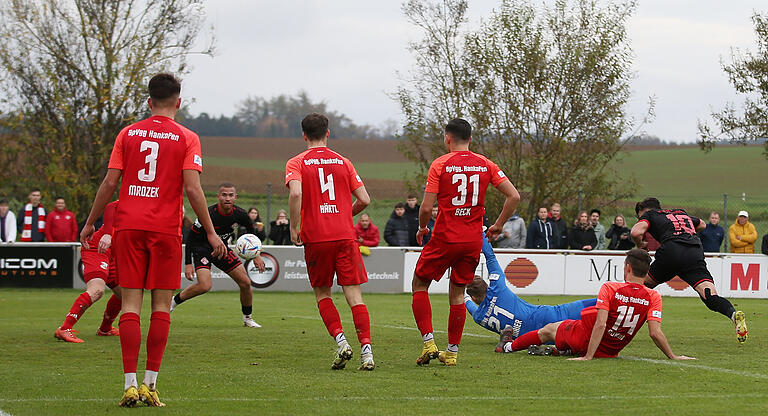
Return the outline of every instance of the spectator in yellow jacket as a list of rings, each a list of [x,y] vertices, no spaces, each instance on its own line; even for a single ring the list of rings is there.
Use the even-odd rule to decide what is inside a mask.
[[[747,211],[739,211],[736,223],[730,226],[729,231],[729,235],[732,253],[754,253],[754,244],[757,238],[757,233],[753,224],[749,222],[749,216]]]

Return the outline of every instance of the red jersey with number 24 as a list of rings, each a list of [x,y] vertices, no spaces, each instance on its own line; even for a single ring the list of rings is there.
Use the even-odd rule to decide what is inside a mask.
[[[484,200],[486,191],[489,183],[496,187],[507,179],[505,175],[496,164],[484,156],[470,151],[455,151],[444,155],[434,160],[429,170],[425,191],[437,194],[437,200],[439,211],[431,237],[446,242],[464,242],[480,240],[482,231],[483,217],[485,213]]]
[[[153,116],[123,129],[116,139],[108,168],[122,170],[122,182],[114,227],[115,231],[126,230],[141,230],[181,236],[183,193],[183,170],[191,170],[202,171],[201,146],[197,135],[168,117]]]
[[[286,165],[285,183],[288,187],[291,180],[301,181],[302,191],[301,222],[301,240],[309,243],[352,239],[356,238],[352,216],[352,191],[364,186],[352,163],[346,158],[326,147],[314,147],[290,159]]]
[[[662,299],[659,293],[640,284],[623,282],[606,282],[600,289],[595,307],[583,309],[581,319],[586,328],[590,328],[589,335],[596,320],[597,309],[603,309],[608,311],[608,317],[606,323],[606,329],[595,356],[604,357],[615,357],[633,338],[646,321],[661,321],[662,315]]]

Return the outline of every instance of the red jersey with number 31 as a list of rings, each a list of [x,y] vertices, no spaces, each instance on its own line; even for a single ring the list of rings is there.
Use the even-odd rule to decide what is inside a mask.
[[[171,118],[160,116],[153,116],[123,129],[116,139],[108,168],[122,170],[122,181],[114,227],[115,231],[130,229],[149,231],[180,236],[183,213],[183,170],[191,170],[202,171],[201,147],[198,136],[193,132],[177,123]]]
[[[600,289],[595,307],[583,309],[581,319],[590,330],[589,335],[595,323],[597,309],[603,309],[608,311],[608,315],[605,332],[596,353],[596,357],[615,357],[633,338],[646,320],[660,322],[662,317],[662,299],[659,293],[640,284],[623,282],[606,282]]]
[[[301,222],[301,240],[309,243],[316,242],[356,239],[352,216],[352,192],[363,185],[352,163],[344,157],[326,147],[314,147],[290,159],[286,165],[285,183],[288,187],[291,180],[301,181],[302,191]]]
[[[507,179],[504,173],[499,169],[497,165],[484,156],[470,151],[453,151],[438,158],[430,165],[425,191],[437,194],[437,200],[439,211],[432,233],[433,238],[446,242],[462,242],[475,241],[481,239],[483,217],[485,213],[484,200],[486,191],[489,183],[497,186]]]

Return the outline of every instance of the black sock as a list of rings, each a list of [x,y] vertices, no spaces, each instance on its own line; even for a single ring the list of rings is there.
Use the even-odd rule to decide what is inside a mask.
[[[182,303],[185,301],[180,298],[181,291],[174,296],[174,301],[175,301],[177,305]]]
[[[252,306],[243,306],[241,307],[243,315],[251,315],[252,313]]]
[[[709,289],[705,289],[705,293],[706,297],[702,300],[709,309],[713,311],[721,313],[729,319],[732,319],[733,313],[736,311],[731,302],[724,298],[717,295],[711,295]]]

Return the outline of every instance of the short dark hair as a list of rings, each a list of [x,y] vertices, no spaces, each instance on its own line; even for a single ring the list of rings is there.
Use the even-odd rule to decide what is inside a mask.
[[[154,104],[164,105],[168,105],[175,101],[179,97],[181,89],[181,83],[174,75],[167,73],[160,73],[153,76],[148,83],[148,93]]]
[[[648,273],[651,261],[651,258],[649,254],[646,250],[638,248],[634,248],[626,252],[625,262],[631,266],[633,276],[644,277]]]
[[[317,113],[311,113],[303,118],[301,122],[302,132],[312,141],[320,140],[324,139],[329,127],[329,120],[325,115]]]
[[[249,213],[254,210],[258,211],[256,212],[259,213],[260,213],[259,209],[256,207],[250,207],[247,212]]]
[[[65,200],[66,199],[62,196],[58,196],[56,197],[55,197],[54,201],[57,201],[61,199],[61,200]]]
[[[395,209],[398,208],[405,208],[405,204],[403,202],[400,202],[396,203],[394,207]]]
[[[36,187],[35,187],[31,189],[30,192],[30,193],[35,192],[41,192],[41,189]]]
[[[482,298],[486,296],[488,286],[486,282],[479,276],[475,276],[470,284],[466,285],[466,293],[470,296],[474,298]]]
[[[660,202],[657,198],[653,197],[648,197],[642,201],[637,203],[635,207],[635,211],[638,216],[639,212],[645,209],[661,209]]]
[[[230,182],[223,182],[219,185],[218,189],[225,188],[236,188],[234,184]]]
[[[409,193],[406,199],[416,199],[418,198],[416,194],[411,193],[410,195]]]
[[[469,122],[460,118],[456,118],[448,122],[448,123],[445,127],[445,133],[450,134],[454,138],[460,141],[467,142],[470,140],[472,132],[472,128]]]
[[[590,212],[590,217],[591,215],[591,214],[596,213],[599,215],[601,215],[601,211],[598,209],[592,209]]]
[[[0,205],[8,205],[9,203],[7,199],[3,198],[1,199],[0,200]]]

